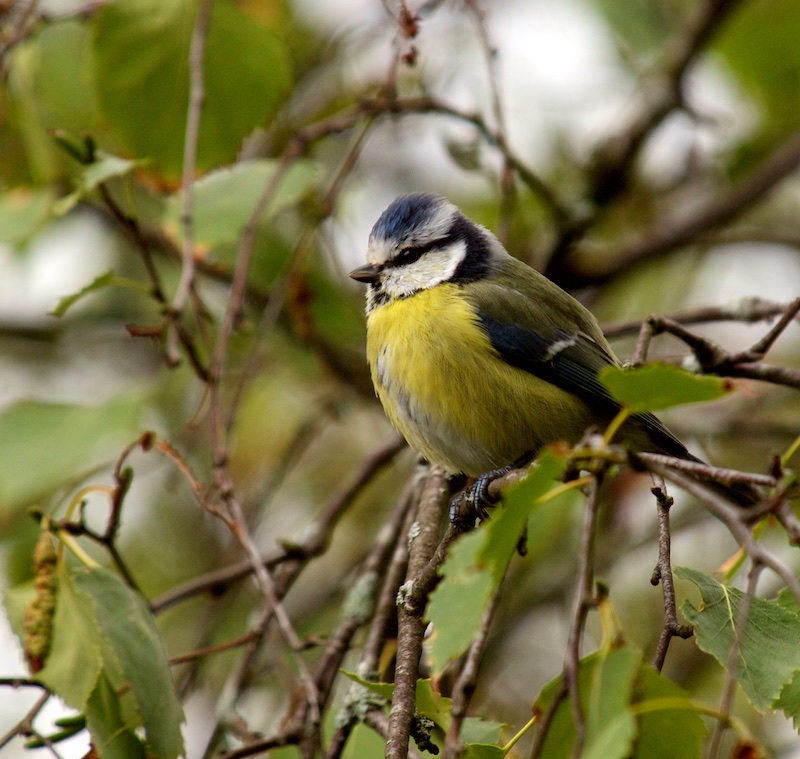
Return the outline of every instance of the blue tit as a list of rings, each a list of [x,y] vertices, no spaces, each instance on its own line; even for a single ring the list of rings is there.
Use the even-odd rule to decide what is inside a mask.
[[[351,278],[367,284],[367,356],[376,393],[388,417],[414,450],[449,472],[477,477],[535,454],[545,443],[557,441],[578,442],[590,427],[604,427],[620,409],[598,378],[601,368],[619,363],[593,315],[583,305],[541,274],[510,255],[491,232],[467,218],[449,201],[432,193],[398,196],[379,218],[370,233],[366,264],[349,273]],[[618,433],[632,450],[659,452],[699,462],[652,413],[632,415]],[[753,496],[735,491],[730,496],[738,502],[752,502]]]

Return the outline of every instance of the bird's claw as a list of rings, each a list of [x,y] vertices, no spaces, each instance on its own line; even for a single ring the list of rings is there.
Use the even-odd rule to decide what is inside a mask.
[[[489,486],[492,481],[508,473],[513,467],[507,466],[500,469],[492,470],[483,474],[471,485],[465,488],[453,498],[449,512],[450,523],[457,532],[467,532],[474,527],[477,519],[484,520],[489,518],[489,509],[495,505],[499,499],[492,496],[489,492]]]

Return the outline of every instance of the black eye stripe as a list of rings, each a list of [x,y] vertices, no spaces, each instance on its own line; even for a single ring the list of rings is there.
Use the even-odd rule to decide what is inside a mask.
[[[409,265],[420,259],[426,253],[436,248],[443,247],[453,241],[453,235],[447,235],[443,237],[435,239],[421,245],[415,246],[410,246],[402,250],[393,258],[385,263],[384,266],[390,268]]]

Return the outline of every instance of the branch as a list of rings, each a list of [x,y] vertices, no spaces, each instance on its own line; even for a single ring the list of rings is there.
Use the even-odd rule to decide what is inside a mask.
[[[400,530],[396,532],[396,540],[393,553],[386,573],[359,662],[355,672],[363,679],[377,680],[381,677],[378,669],[381,655],[397,615],[397,601],[399,588],[407,574],[410,534],[415,519],[418,499],[412,489],[402,497],[400,504],[405,514],[405,520]],[[331,738],[325,759],[339,759],[353,728],[359,719],[366,722],[366,715],[363,711],[364,688],[353,682],[337,721],[338,727]]]
[[[780,560],[753,537],[751,528],[744,520],[747,513],[735,507],[704,484],[656,462],[651,462],[647,468],[682,488],[696,497],[706,508],[726,525],[738,543],[749,555],[752,560],[761,564],[773,571],[791,591],[800,602],[800,583],[794,575]]]
[[[672,111],[684,104],[683,90],[687,73],[702,53],[709,42],[741,0],[707,0],[692,23],[686,28],[677,29],[665,46],[657,77],[652,82],[655,86],[656,92],[643,107],[620,132],[597,150],[593,160],[593,186],[592,195],[596,203],[603,205],[627,189],[629,175],[636,158],[643,144]]]
[[[785,313],[790,304],[782,304],[756,297],[747,297],[722,305],[701,307],[669,315],[662,318],[683,326],[724,321],[732,321],[750,324],[768,320]],[[643,324],[641,319],[603,324],[603,332],[609,339],[640,334]]]
[[[385,444],[376,450],[362,465],[353,477],[352,481],[332,497],[322,510],[318,521],[310,528],[308,538],[301,544],[287,544],[284,551],[277,556],[260,558],[266,569],[271,570],[282,564],[289,566],[281,573],[279,589],[281,595],[285,592],[309,560],[323,553],[329,545],[333,531],[339,520],[367,484],[405,448],[405,442],[396,435]],[[204,592],[221,593],[232,583],[253,573],[252,563],[248,559],[223,568],[209,572],[175,587],[152,600],[151,607],[154,613],[158,613],[174,605]],[[196,485],[192,484],[193,488],[197,494]]]
[[[398,635],[394,691],[390,713],[385,755],[386,759],[407,759],[411,726],[416,707],[416,685],[425,627],[423,616],[426,603],[415,607],[401,602],[398,611]],[[413,587],[433,556],[439,543],[440,527],[447,511],[449,490],[445,476],[440,470],[433,468],[426,478],[421,492],[416,524],[417,530],[410,547],[407,585]]]
[[[666,332],[680,339],[691,348],[702,372],[721,376],[754,379],[794,387],[800,387],[800,370],[786,367],[779,367],[760,363],[766,354],[786,328],[796,319],[800,309],[800,297],[787,306],[781,317],[769,331],[748,349],[740,352],[728,352],[712,341],[688,330],[683,325],[666,318],[655,316],[649,317],[643,325],[637,345],[635,360],[640,362],[646,353],[651,337],[657,334]]]
[[[622,271],[644,260],[652,260],[702,240],[705,235],[734,220],[757,204],[782,181],[794,172],[800,163],[800,135],[794,135],[770,154],[753,170],[736,184],[716,191],[703,202],[692,203],[689,211],[662,220],[658,226],[644,231],[634,243],[616,248],[611,256],[595,255],[581,265],[579,270],[572,264],[560,263],[557,269],[548,267],[547,274],[551,279],[564,280],[569,269],[569,282],[573,288],[606,282]]]
[[[692,625],[682,625],[678,622],[676,599],[671,564],[671,540],[669,512],[674,500],[667,494],[662,478],[658,477],[658,483],[651,489],[657,500],[657,507],[659,530],[659,558],[650,583],[656,585],[660,582],[662,587],[664,606],[664,622],[652,663],[653,668],[660,672],[663,667],[670,641],[673,637],[690,638],[693,633]]]

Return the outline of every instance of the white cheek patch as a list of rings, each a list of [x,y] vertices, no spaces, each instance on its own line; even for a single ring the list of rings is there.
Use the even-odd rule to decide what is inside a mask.
[[[466,242],[462,240],[441,249],[428,251],[416,261],[410,264],[383,270],[382,279],[384,292],[391,298],[398,298],[407,297],[423,289],[428,289],[451,279],[466,256],[467,249]]]

